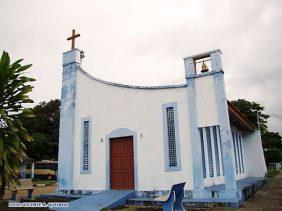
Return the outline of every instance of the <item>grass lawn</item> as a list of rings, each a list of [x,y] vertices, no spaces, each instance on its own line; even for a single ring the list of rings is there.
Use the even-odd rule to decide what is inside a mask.
[[[270,178],[275,178],[279,173],[279,171],[277,170],[268,170],[268,172],[267,177]]]

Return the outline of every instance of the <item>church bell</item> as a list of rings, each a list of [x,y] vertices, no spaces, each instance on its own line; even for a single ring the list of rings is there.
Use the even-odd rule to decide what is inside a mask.
[[[202,68],[201,72],[204,73],[209,71],[209,70],[206,64],[203,62],[202,67]]]

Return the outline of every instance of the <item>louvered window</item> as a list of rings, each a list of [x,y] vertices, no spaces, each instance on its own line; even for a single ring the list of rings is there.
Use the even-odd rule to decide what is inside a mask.
[[[84,121],[83,124],[83,170],[89,170],[89,121]]]
[[[243,147],[242,138],[240,134],[241,133],[235,132],[237,131],[232,131],[233,145],[234,156],[236,169],[236,174],[243,174],[244,172],[244,162]]]
[[[202,166],[203,178],[206,178],[206,163],[205,156],[204,141],[203,132],[203,128],[199,128],[200,139],[201,143],[201,151],[202,157],[201,155],[202,159]]]
[[[177,162],[176,147],[175,131],[174,114],[174,108],[172,107],[168,107],[167,109],[166,107],[167,121],[167,125],[168,141],[169,159],[169,166],[172,167],[177,166]]]
[[[236,141],[234,132],[232,132],[233,145],[234,155],[235,160],[236,174],[238,174],[238,167],[237,156]]]
[[[201,147],[202,168],[203,178],[210,178],[217,177],[221,176],[223,170],[222,153],[220,134],[220,130],[218,125],[214,126],[206,127],[202,127],[198,128],[199,132]]]
[[[236,136],[236,147],[237,151],[238,165],[238,172],[241,173],[242,173],[242,171],[241,164],[242,166],[241,159],[241,155],[240,151],[239,138],[237,133]]]
[[[210,127],[206,127],[205,129],[206,129],[207,146],[208,153],[209,169],[209,173],[210,177],[214,177],[213,161],[212,146],[211,142],[211,138]]]
[[[242,146],[242,139],[240,135],[239,136],[239,143],[240,149],[241,159],[242,169],[242,173],[244,173],[244,160]]]
[[[214,142],[215,154],[216,168],[216,172],[217,176],[220,176],[220,168],[219,153],[219,147],[217,133],[218,135],[217,130],[217,126],[213,126],[212,129],[213,127],[213,136]]]
[[[180,147],[179,132],[178,123],[177,104],[178,103],[174,102],[173,103],[169,103],[165,104],[162,105],[163,125],[164,135],[164,149],[165,171],[176,171],[181,170]]]
[[[218,126],[219,141],[220,145],[221,160],[222,168],[222,175],[224,176],[225,175],[224,166],[223,156],[222,149],[222,143],[221,138],[220,127]]]

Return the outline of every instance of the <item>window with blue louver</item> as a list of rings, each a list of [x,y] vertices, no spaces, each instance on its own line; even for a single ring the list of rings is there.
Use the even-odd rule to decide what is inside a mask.
[[[175,131],[174,114],[174,108],[172,107],[168,107],[166,108],[167,122],[167,126],[168,140],[169,162],[169,166],[172,167],[177,166],[177,162],[176,147]]]
[[[181,164],[180,145],[179,130],[177,104],[177,102],[170,102],[162,105],[163,128],[164,140],[164,158],[165,164],[164,162],[165,171],[180,171],[181,169]]]
[[[203,178],[209,178],[218,177],[222,175],[223,163],[221,159],[222,159],[222,152],[220,134],[220,130],[219,125],[214,125],[216,126],[202,127],[198,128],[199,132],[201,147],[202,168]]]
[[[220,176],[220,166],[219,153],[219,149],[218,138],[217,134],[218,136],[217,129],[218,127],[216,126],[211,127],[213,128],[213,135],[215,154],[216,168],[216,172],[217,176]]]
[[[82,154],[83,152],[82,159],[82,170],[85,171],[89,170],[89,128],[90,122],[88,121],[83,121],[83,139],[82,143],[83,145],[82,148],[83,146]]]
[[[238,174],[238,167],[237,156],[236,141],[234,132],[232,132],[233,146],[234,156],[235,160],[236,174]]]
[[[239,139],[238,134],[235,135],[236,139],[236,147],[237,151],[238,165],[238,172],[241,173],[242,173],[242,171],[241,164],[242,166],[241,159],[241,155],[240,150]]]
[[[210,127],[205,127],[206,132],[207,146],[208,153],[209,169],[209,173],[210,177],[214,177],[213,161],[212,147],[211,140],[211,136]]]
[[[200,139],[201,143],[201,151],[202,157],[201,155],[202,159],[202,166],[203,178],[206,178],[206,165],[205,156],[204,141],[203,132],[203,128],[199,128]]]
[[[240,148],[241,160],[242,169],[242,173],[244,173],[244,160],[242,146],[242,139],[240,135],[239,136],[239,144]]]

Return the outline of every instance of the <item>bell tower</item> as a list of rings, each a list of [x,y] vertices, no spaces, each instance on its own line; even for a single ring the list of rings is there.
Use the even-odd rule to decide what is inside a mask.
[[[224,74],[221,59],[222,52],[218,49],[199,54],[190,56],[184,58],[185,74],[187,85],[188,105],[188,109],[193,150],[193,162],[194,190],[193,197],[195,198],[212,197],[204,189],[204,182],[202,160],[201,142],[198,129],[201,127],[207,127],[213,125],[218,125],[220,130],[220,135],[222,151],[222,163],[224,167],[225,187],[225,193],[226,193],[236,196],[236,186],[235,173],[234,156],[232,152],[232,138],[230,126],[224,80]],[[224,193],[220,196],[224,197]],[[202,98],[207,98],[207,100]]]

